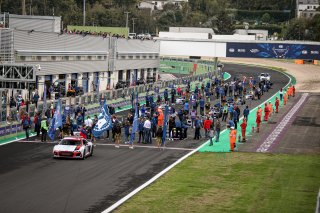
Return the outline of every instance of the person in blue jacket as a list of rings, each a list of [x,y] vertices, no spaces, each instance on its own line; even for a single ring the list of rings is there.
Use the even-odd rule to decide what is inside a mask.
[[[233,113],[233,120],[235,129],[237,129],[237,125],[238,119],[237,121],[238,115],[238,114],[236,110],[234,108]]]
[[[141,116],[144,117],[145,117],[145,112],[146,112],[145,108],[145,104],[143,104],[141,108]]]
[[[230,117],[227,124],[228,129],[229,128],[234,127],[235,126],[234,122]]]
[[[199,102],[200,108],[200,114],[203,116],[204,115],[205,101],[203,98],[200,98]]]
[[[244,117],[248,123],[248,116],[250,112],[249,108],[247,105],[243,112]]]
[[[233,117],[234,106],[231,104],[228,109],[228,111],[230,119],[234,118]]]
[[[187,100],[184,105],[184,109],[185,113],[187,113],[188,115],[189,111],[189,103]]]
[[[157,125],[158,121],[158,117],[156,113],[154,113],[152,118],[151,120],[151,124],[152,138],[155,138],[156,137]]]
[[[182,123],[180,119],[176,119],[175,125],[176,127],[177,132],[179,135],[179,140],[182,140]]]
[[[139,139],[138,143],[142,142],[143,144],[144,140],[144,133],[143,135],[144,131],[144,120],[142,116],[139,121],[138,129],[139,133]]]
[[[168,100],[168,90],[166,88],[164,92],[164,97],[166,103]]]

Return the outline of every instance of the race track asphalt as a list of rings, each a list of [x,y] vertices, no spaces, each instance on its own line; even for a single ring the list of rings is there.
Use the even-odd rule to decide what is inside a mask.
[[[184,155],[190,151],[184,148],[194,149],[206,140],[197,141],[193,140],[194,129],[188,129],[188,140],[169,142],[168,147],[182,148],[183,149],[167,149],[162,151],[152,148],[138,147],[133,150],[123,147],[117,149],[111,146],[112,142],[107,140],[100,140],[94,151],[94,156],[84,160],[76,160],[52,159],[52,149],[54,144],[50,143],[15,142],[0,147],[0,202],[1,212],[7,213],[31,212],[35,213],[39,212],[101,212],[139,186]],[[225,70],[233,76],[256,76],[262,72],[270,72],[274,85],[272,90],[264,95],[260,101],[253,101],[251,104],[251,109],[268,98],[282,87],[286,85],[289,79],[282,74],[274,71],[263,68],[246,66],[233,64],[225,64]],[[120,112],[119,116],[125,116],[128,112]]]

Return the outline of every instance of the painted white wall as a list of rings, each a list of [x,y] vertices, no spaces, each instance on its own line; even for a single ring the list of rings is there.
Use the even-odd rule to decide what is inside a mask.
[[[186,33],[170,32],[159,32],[159,37],[162,38],[182,38],[199,39],[208,39],[209,35],[208,33]]]
[[[221,42],[221,43],[209,41],[210,42],[193,41],[195,42],[189,41],[161,41],[160,44],[160,55],[163,56],[196,56],[217,57],[226,57],[226,44],[225,42]]]
[[[212,35],[212,40],[222,40],[239,41],[244,41],[255,40],[255,35],[243,35],[235,34],[233,35]]]

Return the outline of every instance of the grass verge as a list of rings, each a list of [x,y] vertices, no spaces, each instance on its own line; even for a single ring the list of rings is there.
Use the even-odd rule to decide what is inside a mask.
[[[166,174],[153,184],[129,200],[118,209],[117,212],[314,212],[316,204],[316,199],[320,184],[320,163],[319,156],[315,155],[300,155],[247,153],[197,153],[187,159]]]

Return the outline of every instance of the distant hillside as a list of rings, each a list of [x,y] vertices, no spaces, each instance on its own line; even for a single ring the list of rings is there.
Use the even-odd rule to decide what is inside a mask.
[[[272,34],[275,33],[278,38],[288,38],[314,40],[319,40],[320,34],[319,26],[320,18],[315,17],[311,20],[295,20],[295,0],[190,0],[179,8],[173,4],[165,4],[163,11],[146,9],[139,10],[137,7],[139,0],[86,0],[86,26],[103,27],[126,27],[126,16],[124,12],[130,12],[128,18],[128,26],[131,32],[140,33],[147,33],[156,34],[160,31],[164,31],[168,30],[170,26],[185,27],[203,27],[212,28],[216,34],[232,34],[235,28],[242,28],[245,21],[250,24],[250,28],[259,29],[268,29]],[[69,25],[81,26],[83,22],[83,0],[2,0],[0,2],[1,10],[13,14],[22,14],[22,2],[26,1],[25,12],[32,15],[62,16],[64,28]],[[300,33],[298,37],[295,35],[298,29]]]

